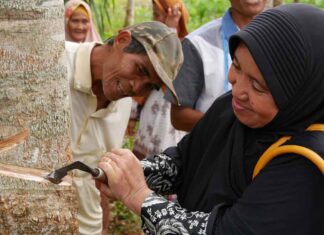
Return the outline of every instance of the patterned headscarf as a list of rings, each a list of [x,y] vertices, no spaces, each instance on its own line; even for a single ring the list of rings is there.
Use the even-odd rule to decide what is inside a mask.
[[[65,16],[64,14],[65,22],[65,39],[68,41],[73,41],[70,36],[67,25],[69,20],[72,15],[76,10],[80,11],[80,9],[84,9],[86,14],[85,15],[89,18],[90,24],[90,28],[86,36],[85,41],[85,42],[89,42],[96,41],[100,42],[102,41],[99,34],[97,32],[94,24],[92,18],[91,10],[88,4],[83,1],[79,0],[69,0],[65,5]]]

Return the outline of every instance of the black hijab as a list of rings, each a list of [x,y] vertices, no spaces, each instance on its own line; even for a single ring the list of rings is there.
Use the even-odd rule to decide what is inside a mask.
[[[284,135],[292,135],[302,131],[313,123],[324,123],[324,14],[322,10],[303,4],[288,4],[263,12],[252,21],[247,27],[230,37],[229,45],[231,56],[235,53],[237,45],[241,40],[247,46],[260,70],[270,90],[279,109],[277,116],[269,124],[262,128],[254,129],[249,128],[240,123],[233,113],[231,102],[232,97],[230,92],[217,99],[191,133],[184,138],[178,145],[179,164],[181,164],[180,185],[177,193],[180,204],[190,210],[200,210],[208,212],[216,205],[231,204],[240,198],[246,187],[251,182],[252,172],[257,160],[270,145]]]

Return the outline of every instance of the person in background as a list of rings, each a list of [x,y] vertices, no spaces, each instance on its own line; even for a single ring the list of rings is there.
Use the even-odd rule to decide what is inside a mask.
[[[141,108],[135,110],[140,110],[139,117],[139,126],[135,136],[135,141],[133,151],[136,156],[140,159],[142,159],[149,155],[155,154],[160,152],[166,148],[175,145],[185,134],[185,132],[176,130],[171,123],[170,112],[171,104],[163,98],[166,88],[167,87],[163,86],[160,90],[152,90],[148,96],[140,97],[134,97],[134,100],[137,101]],[[187,25],[189,18],[188,12],[181,0],[153,0],[152,4],[153,8],[153,20],[166,24],[169,28],[173,29],[177,32],[179,39],[183,39],[188,34]]]
[[[86,42],[100,42],[102,41],[100,36],[97,32],[94,24],[92,18],[91,10],[89,6],[86,2],[79,0],[71,0],[65,3],[65,9],[64,19],[65,23],[65,40],[67,41],[79,43]],[[102,223],[102,227],[105,228],[103,231],[107,230],[109,221],[109,200],[102,194],[100,202],[102,207],[99,211],[95,204],[88,203],[87,195],[89,194],[85,193],[81,197],[82,189],[77,187],[81,184],[74,184],[74,185],[79,193],[79,206],[78,215],[79,231],[81,235],[86,234],[89,232],[93,232],[96,230],[89,230],[89,224],[93,223],[95,226]],[[75,112],[74,111],[73,122],[78,122],[79,116],[81,117],[81,113]],[[112,145],[117,146],[121,146],[119,138],[117,138],[116,142]],[[98,192],[93,187],[87,190],[92,190],[96,193]],[[93,158],[98,159],[95,153],[93,153]],[[120,114],[126,111],[119,111]],[[105,128],[105,124],[101,127]],[[99,214],[95,215],[96,211]],[[73,99],[77,97],[72,96]],[[95,233],[93,234],[99,234],[99,232]],[[101,234],[103,235],[106,233],[104,232]],[[100,227],[97,231],[99,231]]]
[[[103,154],[115,147],[121,147],[130,113],[131,100],[128,96],[140,96],[154,89],[158,89],[164,84],[174,91],[172,83],[183,61],[181,45],[176,33],[163,24],[156,22],[145,22],[137,25],[130,26],[119,31],[117,35],[107,40],[104,44],[97,42],[74,43],[66,41],[65,49],[68,72],[72,121],[71,126],[71,150],[75,161],[81,161],[95,168]],[[96,189],[93,179],[87,174],[81,171],[76,171],[73,181],[79,201],[78,219],[79,223],[79,231],[81,235],[98,235],[107,233],[108,219],[103,213],[107,212],[108,201],[100,201],[100,192]]]
[[[169,148],[162,153],[140,161],[128,149],[114,149],[103,157],[98,166],[104,170],[109,180],[105,183],[95,182],[102,193],[120,200],[141,217],[145,234],[206,234],[210,235],[265,234],[324,234],[324,81],[323,77],[324,69],[324,12],[320,9],[304,4],[288,4],[265,11],[259,15],[240,31],[233,34],[229,40],[229,49],[233,62],[230,68],[228,77],[233,89],[217,99],[191,132],[182,139],[176,147]],[[282,148],[278,155],[262,168],[255,168],[260,157],[265,153],[269,156]],[[167,201],[161,194],[177,192],[179,204]],[[303,151],[298,152],[289,152],[299,146]],[[308,151],[312,154],[312,159],[304,155]]]
[[[64,16],[65,20],[65,40],[75,42],[89,42],[96,41],[100,42],[102,41],[100,36],[97,32],[94,24],[92,18],[91,10],[88,4],[83,1],[79,0],[69,0],[65,5],[65,12]]]
[[[152,1],[153,15],[153,20],[158,21],[165,24],[169,27],[177,30],[178,36],[180,40],[183,40],[184,38],[188,33],[187,25],[189,21],[189,14],[182,0],[154,0]]]
[[[228,70],[231,63],[231,59],[228,50],[228,40],[231,35],[239,30],[249,23],[253,18],[264,10],[266,4],[266,0],[230,0],[231,6],[223,16],[204,25],[193,32],[186,36],[182,43],[184,56],[184,63],[174,83],[174,86],[177,92],[181,106],[177,105],[169,91],[166,92],[165,98],[172,103],[171,110],[171,118],[173,126],[177,129],[189,132],[211,105],[215,99],[232,88],[227,79]]]

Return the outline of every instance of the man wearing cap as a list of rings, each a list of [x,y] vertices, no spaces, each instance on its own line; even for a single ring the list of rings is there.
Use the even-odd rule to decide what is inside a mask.
[[[159,89],[163,83],[172,91],[176,101],[177,99],[172,83],[183,61],[181,45],[176,33],[160,22],[146,22],[121,29],[118,34],[107,41],[103,44],[95,42],[79,44],[66,41],[66,51],[70,89],[72,120],[71,136],[72,134],[71,146],[74,159],[81,161],[93,167],[97,166],[99,159],[108,151],[115,147],[121,147],[131,108],[131,99],[126,97],[143,95],[153,89]],[[108,219],[104,215],[109,212],[107,199],[100,207],[100,196],[91,177],[87,174],[77,171],[74,178],[74,183],[79,200],[79,208],[78,217],[80,234],[93,235],[105,233],[106,225],[103,226],[102,219]]]

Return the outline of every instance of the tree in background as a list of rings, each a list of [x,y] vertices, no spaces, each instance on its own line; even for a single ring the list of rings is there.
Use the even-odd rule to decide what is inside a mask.
[[[135,17],[134,19],[135,13],[135,0],[127,0],[127,5],[125,17],[124,27],[134,24],[134,23]]]
[[[69,145],[70,116],[68,96],[68,84],[65,67],[60,62],[64,49],[63,4],[62,0],[38,1],[0,0],[0,68],[0,175],[0,234],[77,234],[77,199],[70,182],[66,181],[59,185],[55,185],[44,179],[45,174],[54,169],[70,162]]]

